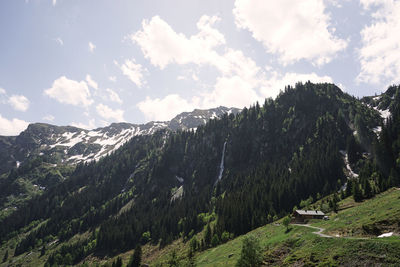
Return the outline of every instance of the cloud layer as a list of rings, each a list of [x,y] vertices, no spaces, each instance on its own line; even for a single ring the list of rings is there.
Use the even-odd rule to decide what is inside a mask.
[[[387,85],[400,82],[400,7],[400,2],[391,0],[381,0],[377,1],[365,0],[361,0],[361,3],[366,10],[372,7],[376,7],[379,9],[372,14],[373,20],[372,25],[365,26],[361,32],[362,41],[362,45],[359,51],[359,56],[361,67],[361,71],[357,78],[357,81],[366,83],[381,84]]]
[[[117,62],[114,63],[118,66],[119,66],[123,74],[128,77],[128,79],[132,81],[134,83],[140,88],[141,87],[145,84],[143,73],[147,71],[143,68],[141,64],[136,64],[136,63],[135,59],[126,59],[124,63],[120,66]],[[111,81],[115,81],[115,77],[114,76],[114,80]]]
[[[82,105],[83,106],[90,106],[93,102],[87,83],[84,81],[80,81],[80,82],[66,78],[65,76],[61,76],[53,82],[53,84],[51,88],[45,90],[44,94],[56,100],[61,103],[73,105],[78,106]]]
[[[13,95],[9,98],[8,102],[15,110],[20,111],[27,111],[27,110],[29,107],[30,102],[25,96],[21,95]]]
[[[23,120],[18,119],[14,118],[10,120],[9,120],[5,118],[0,114],[0,135],[11,136],[17,135],[22,131],[26,129],[29,124],[29,123]]]
[[[120,109],[116,109],[114,110],[106,105],[102,104],[98,104],[96,107],[96,110],[98,114],[99,115],[103,118],[109,121],[117,122],[121,122],[125,121],[123,115],[124,115],[124,111]]]
[[[221,18],[214,16],[210,17],[203,15],[197,23],[198,33],[188,37],[181,33],[177,33],[169,24],[156,15],[149,21],[145,20],[142,24],[142,29],[130,36],[131,40],[140,47],[145,57],[155,66],[163,69],[172,64],[182,65],[211,66],[217,70],[215,84],[207,90],[203,90],[193,97],[186,99],[175,93],[167,95],[162,98],[152,98],[148,96],[142,101],[137,104],[138,109],[144,113],[146,118],[150,120],[168,120],[180,112],[193,110],[195,108],[210,108],[222,105],[241,108],[262,100],[266,97],[275,97],[285,85],[310,80],[317,82],[332,82],[331,78],[327,76],[321,77],[314,73],[304,74],[290,73],[284,76],[274,72],[259,67],[254,60],[244,54],[241,50],[233,49],[227,46],[224,35],[214,26]],[[186,78],[178,76],[177,80],[183,80]]]
[[[335,55],[340,51],[346,48],[348,42],[334,35],[334,30],[330,23],[330,17],[326,14],[323,0],[305,0],[301,1],[283,0],[278,1],[270,0],[256,0],[252,1],[244,0],[236,0],[233,12],[235,17],[237,26],[240,28],[249,30],[254,38],[262,43],[268,53],[278,54],[280,62],[285,65],[290,64],[303,59],[312,62],[313,64],[320,65],[330,62]]]

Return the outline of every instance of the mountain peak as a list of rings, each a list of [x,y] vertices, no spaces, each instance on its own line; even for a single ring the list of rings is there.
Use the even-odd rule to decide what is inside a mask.
[[[7,166],[0,166],[2,172],[6,171],[15,166],[16,162],[22,162],[28,158],[39,155],[46,155],[59,159],[52,163],[71,163],[75,164],[81,162],[96,160],[110,153],[118,148],[135,136],[152,134],[161,129],[166,129],[171,131],[195,129],[200,125],[204,125],[208,120],[220,117],[225,113],[237,113],[241,110],[234,108],[220,107],[202,110],[198,108],[191,112],[184,112],[178,115],[170,121],[161,122],[153,121],[143,124],[133,124],[124,122],[114,123],[107,126],[89,130],[71,126],[58,126],[45,123],[32,123],[21,134],[14,138],[4,136],[4,140],[1,150],[5,155],[9,155],[4,162]]]

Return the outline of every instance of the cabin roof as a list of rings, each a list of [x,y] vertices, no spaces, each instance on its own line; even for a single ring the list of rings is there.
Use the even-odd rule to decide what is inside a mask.
[[[325,214],[324,212],[316,210],[296,210],[296,214],[297,213],[300,215],[317,215],[324,216]]]

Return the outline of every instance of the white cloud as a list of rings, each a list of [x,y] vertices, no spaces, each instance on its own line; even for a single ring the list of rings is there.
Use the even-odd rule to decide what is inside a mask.
[[[206,64],[214,67],[218,70],[216,82],[208,92],[200,93],[190,99],[185,99],[176,94],[171,94],[161,98],[154,98],[148,97],[136,105],[149,120],[168,120],[180,112],[193,110],[195,108],[209,108],[221,105],[232,107],[233,106],[241,108],[262,100],[266,97],[275,97],[286,84],[293,84],[300,80],[322,81],[333,81],[328,76],[321,77],[313,73],[308,75],[291,73],[286,75],[279,75],[275,72],[258,67],[254,60],[244,55],[242,51],[232,49],[226,46],[224,36],[212,26],[219,19],[215,17],[202,16],[197,25],[199,30],[197,34],[187,37],[181,33],[177,33],[164,21],[156,16],[149,21],[142,22],[143,29],[130,36],[132,40],[140,46],[145,56],[154,65],[162,69],[171,64],[183,65],[192,63],[201,66]],[[195,82],[198,78],[195,72],[191,71],[183,76],[178,76],[177,80],[189,79],[190,76]]]
[[[400,82],[400,35],[398,34],[400,31],[400,1],[386,0],[370,1],[372,0],[360,0],[361,3],[366,10],[372,7],[377,7],[377,11],[372,14],[373,20],[372,24],[364,27],[361,33],[362,45],[359,51],[359,57],[361,66],[361,70],[356,80],[359,82],[389,85],[390,84]]]
[[[0,95],[5,94],[6,94],[6,90],[0,87]]]
[[[23,120],[18,119],[14,118],[11,120],[9,120],[1,116],[1,113],[0,115],[0,135],[10,136],[14,136],[19,134],[22,131],[26,129],[29,124],[29,123]]]
[[[263,97],[276,97],[279,93],[279,92],[284,90],[285,86],[289,85],[294,86],[298,82],[302,82],[304,83],[308,81],[315,83],[333,83],[333,79],[328,76],[320,76],[315,73],[306,74],[296,73],[286,73],[283,75],[276,72],[272,71],[269,78],[265,80],[261,89],[261,93]]]
[[[89,42],[88,45],[89,51],[92,53],[94,53],[94,51],[96,47],[96,45],[95,45],[91,42]]]
[[[73,122],[69,124],[73,126],[75,127],[89,130],[96,128],[95,124],[95,120],[94,119],[90,119],[88,123],[79,123]]]
[[[90,106],[93,102],[87,83],[84,81],[80,81],[80,82],[66,78],[65,76],[61,76],[61,77],[55,80],[51,88],[45,90],[44,94],[56,100],[61,103],[73,105],[78,106],[82,105],[83,106]]]
[[[54,40],[61,46],[65,45],[64,44],[63,40],[59,37],[55,39]]]
[[[86,76],[86,81],[89,86],[95,89],[98,89],[98,86],[97,81],[96,83],[88,73]]]
[[[262,98],[257,91],[258,91],[250,81],[243,78],[239,76],[233,76],[231,77],[220,77],[218,78],[213,91],[211,93],[203,95],[203,108],[209,108],[219,106],[221,105],[229,107],[235,107],[242,108],[246,106],[261,100]]]
[[[119,96],[116,92],[109,88],[107,88],[106,91],[108,93],[107,98],[108,99],[113,102],[115,102],[120,104],[124,103],[123,102]]]
[[[116,82],[116,77],[114,76],[109,76],[109,78],[108,79],[112,82]]]
[[[25,96],[21,95],[13,95],[9,98],[8,103],[16,110],[25,112],[29,107],[30,102]]]
[[[49,115],[45,115],[42,119],[48,121],[53,122],[55,118],[53,115],[47,114]]]
[[[329,15],[325,13],[325,8],[323,0],[305,0],[301,1],[283,0],[278,1],[270,0],[256,0],[252,1],[244,0],[235,0],[235,7],[233,11],[237,26],[243,29],[248,29],[252,34],[255,39],[261,42],[269,53],[277,53],[282,64],[286,65],[303,59],[311,61],[313,64],[320,65],[330,62],[335,55],[340,51],[346,48],[348,42],[334,35],[334,29],[331,27]]]
[[[316,83],[333,83],[332,77],[326,76],[320,76],[314,73],[307,74],[293,73],[287,73],[283,75],[270,70],[268,77],[265,75],[256,79],[245,79],[239,75],[229,77],[225,76],[217,78],[217,82],[211,92],[204,93],[187,100],[176,94],[172,94],[168,95],[163,98],[157,98],[153,99],[149,97],[137,104],[140,111],[144,113],[147,120],[168,120],[180,113],[186,111],[190,111],[196,108],[210,108],[222,105],[229,107],[236,107],[241,108],[253,104],[257,101],[262,102],[267,97],[271,97],[275,98],[281,90],[284,90],[285,86],[290,85],[294,86],[298,82],[305,82],[310,81]]]
[[[124,75],[126,76],[134,83],[140,88],[141,87],[145,84],[145,82],[143,74],[146,70],[143,68],[141,64],[136,64],[135,58],[131,60],[127,59],[126,59],[124,63],[120,67],[117,62],[114,63],[118,66],[119,66]]]
[[[143,101],[138,103],[137,106],[141,112],[143,112],[147,120],[151,120],[164,121],[171,119],[178,114],[185,111],[190,111],[194,109],[195,105],[175,94],[171,94],[161,99],[159,98],[152,99],[148,97]]]
[[[96,106],[96,110],[99,115],[103,118],[107,120],[111,120],[116,122],[120,122],[124,121],[123,114],[124,116],[124,111],[120,109],[116,109],[114,110],[107,106],[103,104],[99,104]]]
[[[57,2],[57,0],[52,0],[52,5],[55,6]]]
[[[172,63],[183,64],[193,63],[198,64],[210,64],[220,57],[213,49],[218,46],[225,43],[225,38],[220,32],[211,26],[220,19],[215,16],[211,17],[203,15],[197,24],[199,32],[188,39],[183,33],[177,33],[163,20],[159,16],[155,16],[149,21],[145,20],[141,23],[143,29],[129,36],[131,40],[139,45],[145,57],[149,59],[152,64],[158,67],[163,70],[167,65]]]

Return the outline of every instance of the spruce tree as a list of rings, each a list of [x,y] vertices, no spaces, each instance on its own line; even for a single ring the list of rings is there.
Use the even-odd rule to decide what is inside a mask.
[[[8,257],[8,250],[6,250],[6,251],[3,258],[3,263],[7,261]]]
[[[355,181],[353,181],[352,186],[352,191],[353,197],[356,202],[361,202],[362,198],[362,193],[360,189],[359,184]]]
[[[211,229],[210,224],[207,224],[206,230],[204,234],[205,247],[206,246],[208,247],[211,243],[212,236],[212,232]]]
[[[140,267],[141,263],[142,253],[141,245],[139,243],[136,247],[134,252],[127,266],[128,267]]]
[[[41,251],[41,255],[39,256],[44,256],[46,251],[45,245],[43,245]]]
[[[240,257],[236,265],[238,267],[256,267],[261,265],[262,263],[262,258],[261,249],[259,243],[259,242],[255,237],[251,236],[244,238],[241,252]]]

